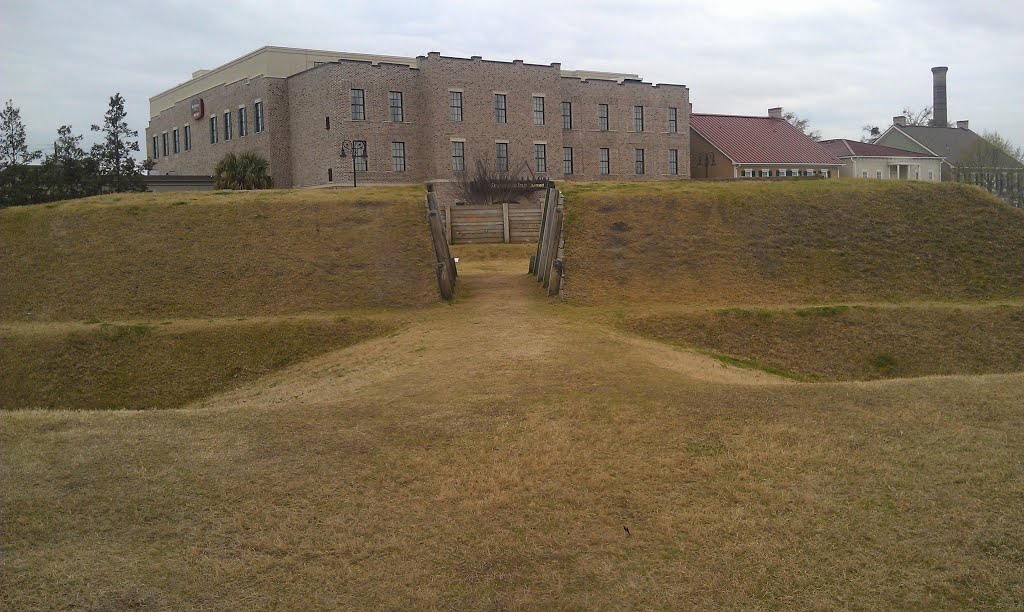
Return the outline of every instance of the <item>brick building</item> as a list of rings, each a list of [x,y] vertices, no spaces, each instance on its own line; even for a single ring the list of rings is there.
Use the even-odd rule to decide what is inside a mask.
[[[413,183],[449,178],[480,160],[497,169],[527,166],[533,173],[559,180],[639,180],[689,177],[690,94],[685,86],[644,83],[638,75],[564,70],[556,63],[546,65],[444,57],[438,53],[412,58],[264,47],[215,69],[197,71],[191,80],[151,98],[151,120],[146,133],[147,150],[159,174],[210,175],[217,161],[228,152],[257,152],[268,159],[276,187],[351,183],[353,157],[339,157],[343,141],[357,142],[355,163],[360,183]]]

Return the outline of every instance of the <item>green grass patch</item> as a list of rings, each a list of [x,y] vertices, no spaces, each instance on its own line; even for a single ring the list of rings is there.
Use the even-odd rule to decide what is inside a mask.
[[[854,307],[839,305],[764,311],[753,309],[721,309],[703,312],[626,316],[621,322],[626,328],[650,337],[706,352],[715,358],[732,365],[748,367],[799,380],[864,380],[932,375],[1000,373],[1024,371],[1024,306],[992,306]]]
[[[95,328],[67,333],[0,334],[0,407],[9,410],[35,408],[81,410],[162,409],[178,407],[323,353],[395,331],[393,327],[368,320],[338,319],[332,322],[308,321],[216,324],[186,331],[172,331],[166,327],[102,324]]]

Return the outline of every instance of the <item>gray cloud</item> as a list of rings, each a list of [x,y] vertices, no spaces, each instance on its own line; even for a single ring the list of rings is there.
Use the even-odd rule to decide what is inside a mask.
[[[968,6],[949,0],[899,2],[796,0],[770,5],[750,0],[726,3],[650,1],[546,2],[527,0],[511,4],[463,1],[426,2],[298,2],[287,8],[280,2],[252,0],[215,4],[190,0],[166,1],[20,2],[4,0],[0,16],[0,97],[21,107],[33,147],[46,149],[62,123],[70,123],[90,140],[89,124],[100,122],[109,96],[117,91],[126,97],[131,125],[141,132],[148,121],[148,97],[187,79],[194,69],[213,67],[266,44],[416,56],[434,50],[450,55],[562,63],[563,67],[635,72],[654,82],[687,83],[697,112],[763,114],[769,106],[781,105],[804,116],[827,137],[859,137],[863,123],[885,125],[905,105],[920,107],[931,104],[931,65],[948,65],[950,119],[971,119],[971,128],[997,130],[1018,144],[1024,144],[1024,39],[1019,30],[1020,10],[1013,2],[978,0]]]

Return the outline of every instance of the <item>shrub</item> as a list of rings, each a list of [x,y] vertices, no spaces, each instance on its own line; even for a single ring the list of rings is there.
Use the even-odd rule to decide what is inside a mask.
[[[237,156],[233,153],[226,154],[217,164],[215,168],[215,188],[220,189],[246,190],[263,189],[269,189],[272,185],[272,180],[269,174],[269,161],[257,154],[248,152]]]

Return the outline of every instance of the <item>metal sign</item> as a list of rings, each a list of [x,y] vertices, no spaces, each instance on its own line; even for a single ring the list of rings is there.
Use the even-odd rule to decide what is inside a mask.
[[[202,98],[194,98],[191,102],[191,111],[193,119],[196,120],[202,119],[204,115],[204,102]]]

